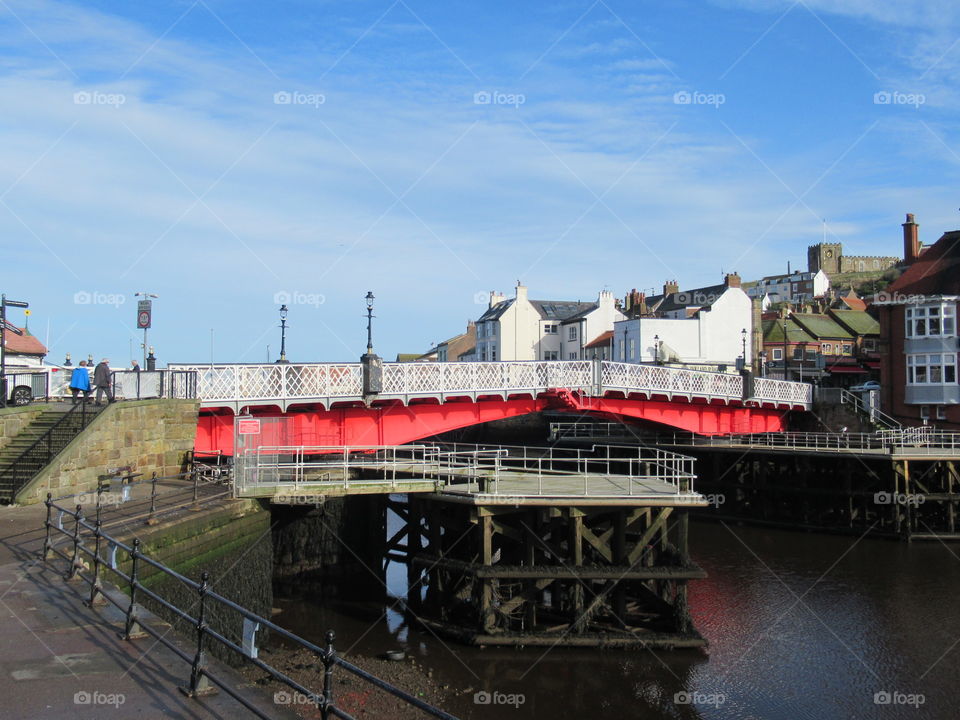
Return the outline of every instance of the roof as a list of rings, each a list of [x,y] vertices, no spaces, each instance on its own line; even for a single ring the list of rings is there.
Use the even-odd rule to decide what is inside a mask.
[[[868,313],[864,311],[854,310],[834,310],[830,313],[840,324],[852,332],[857,335],[879,335],[880,331],[880,327],[879,322]]]
[[[548,320],[567,320],[590,312],[598,307],[596,303],[571,302],[567,301],[535,300],[529,300],[530,304],[536,309],[543,319]]]
[[[598,307],[597,303],[593,303],[547,300],[528,300],[543,320],[553,320],[562,321],[587,314]],[[476,322],[481,322],[499,319],[514,302],[516,298],[512,298],[500,302],[489,308]]]
[[[37,338],[30,334],[28,329],[22,328],[17,328],[23,331],[23,335],[18,335],[9,331],[5,333],[5,348],[7,352],[25,355],[34,355],[43,356],[47,354],[47,348]]]
[[[609,330],[602,333],[593,340],[586,344],[583,348],[587,349],[605,346],[609,344],[612,339],[614,334],[614,330]]]
[[[692,289],[648,299],[648,304],[652,300],[661,301],[654,305],[656,312],[669,312],[694,307],[710,307],[730,288],[725,284],[721,284]]]
[[[417,360],[424,355],[421,353],[398,353],[396,357],[396,362],[412,362]]]
[[[575,322],[582,319],[590,313],[597,309],[600,306],[596,303],[587,303],[587,307],[572,315],[563,320],[562,323],[566,323]]]
[[[935,243],[923,252],[917,260],[913,262],[906,271],[887,288],[887,292],[897,292],[905,294],[942,295],[960,295],[960,229],[946,233]]]
[[[764,342],[771,343],[781,343],[784,341],[783,322],[781,318],[762,321],[763,337]],[[791,315],[787,320],[787,343],[793,343],[816,342],[816,339],[799,326]]]
[[[814,313],[794,313],[790,316],[811,335],[818,339],[827,338],[852,339],[853,335],[846,329],[833,319],[827,315]]]
[[[839,300],[845,305],[852,310],[857,310],[861,311],[865,310],[867,306],[865,301],[853,294],[852,288],[849,295],[840,297]]]

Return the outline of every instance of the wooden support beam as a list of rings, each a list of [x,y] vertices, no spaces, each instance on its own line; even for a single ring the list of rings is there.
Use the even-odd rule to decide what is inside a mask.
[[[635,565],[638,560],[642,558],[646,546],[654,536],[659,529],[671,515],[673,508],[669,507],[662,508],[655,521],[648,528],[632,550],[631,550],[626,559],[626,563],[630,566]]]

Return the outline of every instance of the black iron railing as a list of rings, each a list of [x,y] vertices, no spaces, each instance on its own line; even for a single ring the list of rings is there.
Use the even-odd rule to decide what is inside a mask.
[[[21,372],[10,371],[6,372],[3,377],[8,404],[16,406],[24,406],[37,399],[50,400],[50,372],[33,372],[26,370]]]
[[[138,399],[161,398],[190,399],[196,398],[197,382],[197,373],[193,371],[168,370],[144,371],[121,370],[111,372],[111,383],[114,396],[120,399]]]
[[[143,554],[139,538],[127,544],[103,531],[99,510],[93,524],[85,519],[81,504],[72,509],[56,504],[48,492],[46,502],[45,539],[42,552],[44,562],[57,556],[70,563],[65,579],[78,579],[90,586],[89,604],[106,601],[125,614],[123,637],[128,641],[149,635],[190,666],[190,678],[186,693],[193,697],[202,696],[218,688],[241,704],[255,716],[267,720],[271,717],[253,704],[224,678],[216,674],[207,661],[207,648],[211,642],[231,651],[245,662],[265,672],[274,680],[300,694],[304,700],[316,706],[324,720],[332,717],[354,720],[348,712],[337,706],[334,692],[333,671],[339,668],[434,717],[453,720],[457,718],[370,674],[336,654],[333,631],[326,633],[326,647],[321,647],[294,634],[211,590],[209,573],[204,570],[198,583]],[[239,614],[246,624],[267,629],[315,655],[324,668],[323,691],[319,692],[308,688],[258,657],[253,632],[238,644],[213,627],[210,620],[216,605]],[[184,651],[167,636],[169,632],[146,621],[137,599],[142,596],[148,598],[190,625],[195,632],[195,651],[191,654]],[[141,579],[143,564],[169,578],[179,582],[197,594],[196,610],[179,607],[149,587]],[[118,600],[104,591],[104,575],[110,573],[127,589],[128,599]],[[68,551],[57,548],[53,538],[63,536],[69,538]],[[118,550],[129,558],[129,571],[125,573],[117,559]]]
[[[59,418],[55,424],[39,437],[11,463],[7,467],[0,469],[0,500],[12,502],[18,492],[78,435],[85,429],[96,414],[87,408],[87,403],[80,403],[73,406]]]

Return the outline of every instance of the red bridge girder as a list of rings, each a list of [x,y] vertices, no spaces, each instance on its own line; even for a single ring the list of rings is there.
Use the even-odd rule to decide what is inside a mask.
[[[568,411],[606,418],[642,419],[678,429],[705,435],[783,431],[786,427],[787,410],[678,400],[659,400],[583,397],[565,390],[557,390],[536,398],[488,399],[376,406],[326,409],[303,408],[283,413],[276,409],[266,407],[252,413],[257,417],[287,417],[288,421],[281,424],[264,424],[259,444],[286,446],[347,446],[400,445],[456,429],[550,409]],[[198,419],[195,448],[198,455],[215,454],[232,455],[234,451],[234,415],[230,413],[203,412]]]

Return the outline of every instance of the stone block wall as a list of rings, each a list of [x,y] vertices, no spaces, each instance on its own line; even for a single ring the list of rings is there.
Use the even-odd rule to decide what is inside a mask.
[[[45,406],[29,405],[22,407],[9,407],[0,409],[0,451],[4,448],[10,441],[14,437],[43,413]]]
[[[192,400],[155,399],[154,400],[124,401],[108,405],[52,462],[18,493],[15,501],[22,504],[41,502],[49,490],[55,497],[96,489],[98,475],[119,467],[130,467],[132,472],[168,476],[182,472],[189,453],[194,447],[199,402]]]

